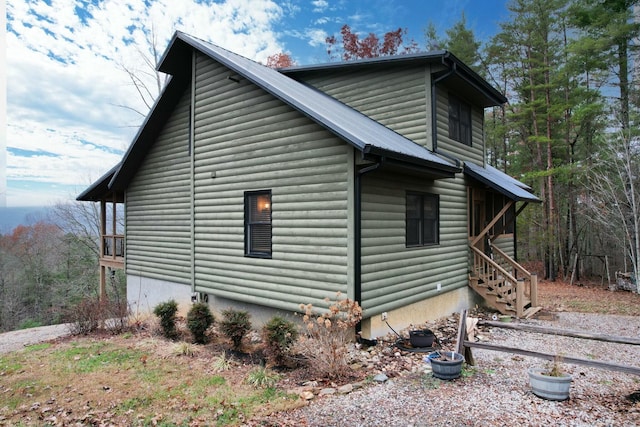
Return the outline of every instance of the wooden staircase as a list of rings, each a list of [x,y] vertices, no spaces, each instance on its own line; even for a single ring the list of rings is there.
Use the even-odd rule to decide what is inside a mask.
[[[542,309],[537,305],[537,276],[530,273],[497,247],[492,246],[492,257],[488,256],[474,246],[470,245],[473,258],[473,263],[469,279],[469,286],[483,297],[488,305],[505,315],[511,315],[520,318],[529,318]]]

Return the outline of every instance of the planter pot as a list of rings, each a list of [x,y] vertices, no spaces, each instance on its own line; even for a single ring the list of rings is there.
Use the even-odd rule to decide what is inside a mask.
[[[414,347],[432,347],[434,342],[435,336],[432,331],[428,329],[422,330],[413,330],[409,332],[410,344]]]
[[[447,359],[443,358],[439,353],[432,353],[429,357],[432,369],[433,376],[440,379],[447,380],[451,380],[460,377],[464,358],[462,354],[450,352],[441,353],[447,356]],[[453,354],[453,360],[446,360],[451,358]]]
[[[567,374],[563,374],[559,377],[546,375],[542,374],[547,370],[540,368],[532,368],[528,370],[532,392],[537,396],[549,400],[561,401],[569,398],[569,392],[572,379],[571,375]]]

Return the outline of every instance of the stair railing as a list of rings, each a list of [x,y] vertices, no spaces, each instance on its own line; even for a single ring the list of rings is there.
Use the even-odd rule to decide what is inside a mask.
[[[526,288],[532,289],[526,283],[526,279],[519,280],[515,277],[498,263],[486,255],[479,249],[470,245],[473,255],[473,271],[476,276],[485,280],[490,277],[496,282],[497,276],[501,276],[502,283],[494,282],[492,288],[504,301],[511,301],[513,292],[516,292],[515,307],[517,316],[522,317],[524,311]]]
[[[512,275],[518,280],[524,282],[524,293],[530,300],[532,306],[538,306],[537,295],[537,275],[531,273],[496,246],[492,246],[493,255],[496,262],[504,268],[512,273]]]

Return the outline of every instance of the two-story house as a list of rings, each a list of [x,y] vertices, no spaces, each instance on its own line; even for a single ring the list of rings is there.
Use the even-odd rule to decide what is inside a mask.
[[[363,336],[378,336],[389,331],[380,316],[384,311],[392,324],[401,327],[436,318],[473,305],[478,294],[499,310],[525,316],[535,307],[535,279],[514,261],[516,203],[538,202],[527,186],[485,164],[484,108],[505,103],[505,97],[451,54],[443,51],[274,70],[180,31],[173,38],[158,68],[172,77],[131,144],[121,163],[81,194],[78,200],[101,201],[104,220],[109,203],[125,203],[125,236],[116,236],[103,226],[102,284],[105,268],[125,267],[128,299],[134,310],[147,310],[170,297],[187,303],[193,297],[208,301],[216,311],[232,306],[250,310],[258,323],[276,313],[299,311],[301,303],[322,307],[339,292],[360,302],[364,310]]]

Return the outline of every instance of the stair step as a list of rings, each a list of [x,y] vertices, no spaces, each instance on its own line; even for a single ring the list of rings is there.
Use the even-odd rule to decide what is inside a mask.
[[[514,295],[504,295],[497,298],[497,301],[502,302],[504,302],[510,304],[516,301],[516,296]]]
[[[529,297],[521,294],[522,301],[518,297],[519,294],[516,289],[516,284],[511,276],[515,270],[517,264],[506,255],[500,254],[507,259],[489,260],[483,259],[473,254],[474,260],[472,268],[469,272],[469,286],[478,294],[485,299],[487,305],[504,314],[515,315],[518,311],[518,307],[522,310],[520,313],[523,317],[528,318],[539,311],[540,307],[532,307]],[[505,270],[510,273],[503,274]],[[473,247],[473,252],[477,252]]]
[[[491,280],[484,282],[486,283],[490,286],[495,287],[505,287],[512,288],[513,286],[506,282],[502,279],[497,279],[495,280]]]
[[[536,314],[538,312],[542,310],[542,307],[538,306],[536,307],[530,307],[526,310],[525,310],[523,314],[523,318],[529,318]]]

